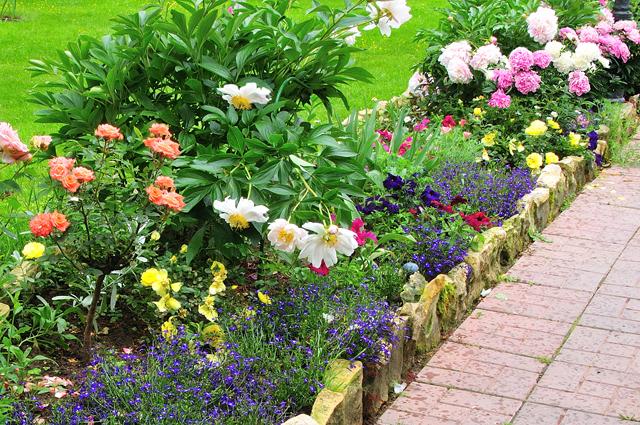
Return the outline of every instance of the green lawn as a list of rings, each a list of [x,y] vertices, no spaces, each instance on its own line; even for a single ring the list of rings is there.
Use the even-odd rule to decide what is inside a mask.
[[[153,0],[18,0],[19,22],[0,22],[0,39],[2,46],[0,50],[0,121],[10,122],[26,143],[34,135],[47,133],[56,127],[35,122],[33,114],[39,107],[28,102],[28,92],[39,81],[32,79],[27,69],[29,59],[53,57],[71,41],[82,35],[100,36],[109,32],[110,21],[115,15],[131,13]],[[386,99],[403,92],[412,73],[411,67],[422,58],[424,47],[414,44],[413,39],[417,29],[436,25],[439,16],[434,10],[445,5],[446,0],[408,0],[412,9],[413,19],[391,34],[390,38],[383,37],[377,29],[363,32],[356,45],[367,50],[356,55],[357,64],[369,70],[376,78],[373,84],[355,84],[346,88],[345,93],[353,108],[361,109],[372,106],[372,98]],[[22,184],[27,183],[17,199],[9,200],[0,198],[0,262],[29,238],[27,221],[21,212],[28,207],[36,210],[42,207],[35,203],[37,188],[23,179]],[[25,234],[17,240],[1,233],[4,226],[14,234]],[[298,0],[301,15],[311,2],[307,0]],[[343,0],[321,0],[326,3],[335,6],[343,5]],[[0,180],[9,176],[10,170],[0,168]],[[338,111],[346,116],[346,111],[339,106]]]

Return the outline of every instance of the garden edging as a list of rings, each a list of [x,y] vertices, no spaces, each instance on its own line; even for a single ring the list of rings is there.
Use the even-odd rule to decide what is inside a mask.
[[[442,274],[427,283],[418,272],[410,278],[420,287],[420,277],[424,286],[417,302],[405,302],[399,310],[397,328],[398,342],[391,350],[386,362],[365,369],[360,362],[351,363],[345,360],[334,361],[327,369],[325,387],[317,396],[310,416],[301,414],[287,421],[285,425],[362,425],[365,416],[375,415],[389,399],[389,395],[411,368],[417,354],[427,353],[438,345],[444,335],[457,326],[480,297],[482,290],[496,284],[501,276],[530,243],[531,233],[541,231],[561,212],[565,201],[572,199],[595,175],[594,163],[582,157],[566,157],[557,164],[547,165],[541,172],[535,189],[521,199],[519,205],[520,213],[504,221],[501,227],[494,227],[483,232],[484,243],[478,250],[469,253],[464,261],[447,274]]]

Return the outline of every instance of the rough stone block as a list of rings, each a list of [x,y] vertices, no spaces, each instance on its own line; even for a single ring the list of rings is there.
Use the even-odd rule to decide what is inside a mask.
[[[321,424],[340,425],[362,424],[363,418],[363,365],[359,362],[352,362],[345,360],[335,360],[330,364],[325,373],[325,387],[317,397],[312,410],[312,417]]]
[[[317,396],[312,409],[312,418],[320,425],[346,425],[344,414],[344,405],[345,395],[342,393],[329,390],[325,388]]]
[[[318,422],[308,415],[303,414],[292,418],[283,423],[282,425],[319,425]]]

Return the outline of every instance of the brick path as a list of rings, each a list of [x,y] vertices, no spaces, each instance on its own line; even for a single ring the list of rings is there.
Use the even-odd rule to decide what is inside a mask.
[[[613,168],[604,172],[543,233],[548,242],[536,241],[508,273],[509,282],[498,285],[438,351],[413,382],[379,420],[378,425],[627,425],[640,422],[640,169]]]

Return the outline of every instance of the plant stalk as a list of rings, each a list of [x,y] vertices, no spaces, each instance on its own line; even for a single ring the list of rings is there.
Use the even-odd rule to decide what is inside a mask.
[[[85,359],[88,362],[91,356],[91,347],[92,341],[91,336],[93,324],[98,303],[103,286],[106,277],[106,273],[101,273],[97,278],[94,290],[92,301],[87,314],[86,322],[83,339],[83,347]]]

